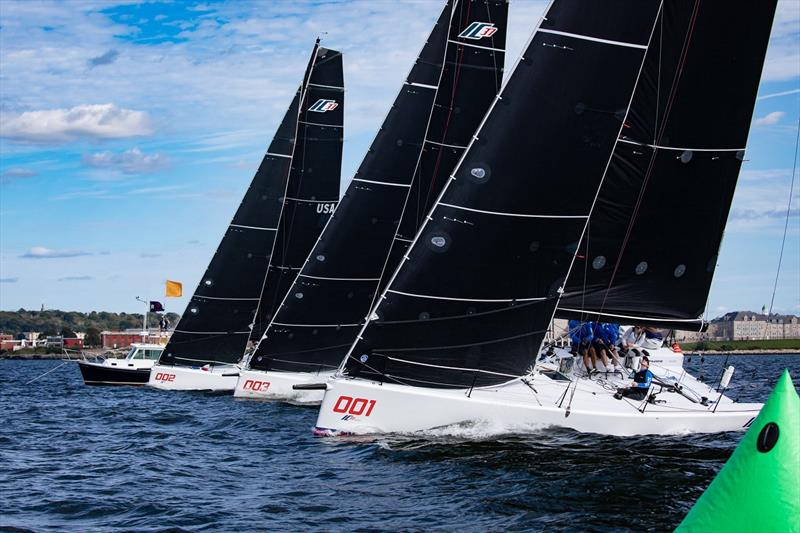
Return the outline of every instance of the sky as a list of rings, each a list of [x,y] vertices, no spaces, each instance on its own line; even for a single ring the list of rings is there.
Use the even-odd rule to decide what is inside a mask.
[[[0,310],[32,309],[95,310],[142,312],[136,296],[163,301],[169,311],[182,312],[243,195],[302,76],[315,37],[322,36],[324,45],[343,51],[346,89],[342,190],[346,188],[444,3],[437,0],[270,1],[249,2],[0,1]],[[758,310],[770,304],[786,218],[800,108],[800,0],[779,1],[747,149],[706,312],[708,319],[733,310]],[[800,179],[797,175],[774,312],[800,314]],[[507,75],[546,6],[546,1],[511,0],[508,36]],[[184,283],[184,298],[163,298],[166,278]]]

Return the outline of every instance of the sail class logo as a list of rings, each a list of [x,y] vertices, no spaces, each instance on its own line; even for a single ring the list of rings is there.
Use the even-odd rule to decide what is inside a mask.
[[[337,108],[339,104],[335,100],[325,99],[318,99],[307,111],[318,112],[324,112],[331,111]]]
[[[494,35],[499,30],[493,23],[479,22],[476,21],[472,23],[457,36],[463,38],[477,40]]]

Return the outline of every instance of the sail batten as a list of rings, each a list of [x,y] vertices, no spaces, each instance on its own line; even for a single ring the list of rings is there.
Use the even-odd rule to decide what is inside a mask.
[[[508,6],[506,0],[455,0],[446,4],[377,135],[330,222],[309,255],[300,275],[289,290],[250,361],[250,368],[274,371],[306,371],[319,363],[334,369],[343,358],[381,286],[402,256],[405,246],[404,238],[413,234],[463,153],[464,148],[500,86],[504,61],[505,33]],[[475,41],[485,48],[467,48],[457,37],[472,25]],[[303,324],[321,324],[320,332]]]

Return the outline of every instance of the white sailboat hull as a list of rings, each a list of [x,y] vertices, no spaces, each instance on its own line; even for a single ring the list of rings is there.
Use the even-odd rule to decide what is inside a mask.
[[[240,368],[236,365],[216,365],[207,369],[176,366],[161,365],[155,364],[150,372],[148,386],[163,390],[199,390],[222,391],[233,391],[238,380]]]
[[[582,375],[574,381],[552,379],[544,374],[533,374],[526,378],[530,386],[519,380],[496,386],[470,390],[422,388],[338,377],[329,381],[319,413],[315,432],[320,435],[393,433],[412,433],[474,423],[486,423],[502,432],[504,427],[508,432],[529,431],[551,426],[564,427],[583,432],[622,436],[648,434],[709,433],[745,430],[757,415],[763,404],[736,403],[689,376],[681,376],[681,383],[709,399],[708,405],[692,402],[681,394],[653,387],[658,403],[626,398],[619,400],[613,396],[617,386],[626,386],[631,382],[627,376],[601,373],[588,379],[582,371],[575,371]],[[673,376],[674,368],[663,369],[664,375]]]
[[[323,383],[333,376],[333,372],[320,373],[277,372],[250,370],[243,370],[240,374],[234,393],[235,397],[240,398],[279,401],[303,405],[321,405],[324,390],[294,390],[293,386],[297,384]]]

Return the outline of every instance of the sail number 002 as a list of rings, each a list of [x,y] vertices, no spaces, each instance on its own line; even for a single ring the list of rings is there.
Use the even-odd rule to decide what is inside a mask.
[[[346,413],[357,416],[362,415],[369,417],[377,401],[363,398],[354,398],[347,396],[340,396],[337,400],[333,408],[333,411],[339,413]]]

